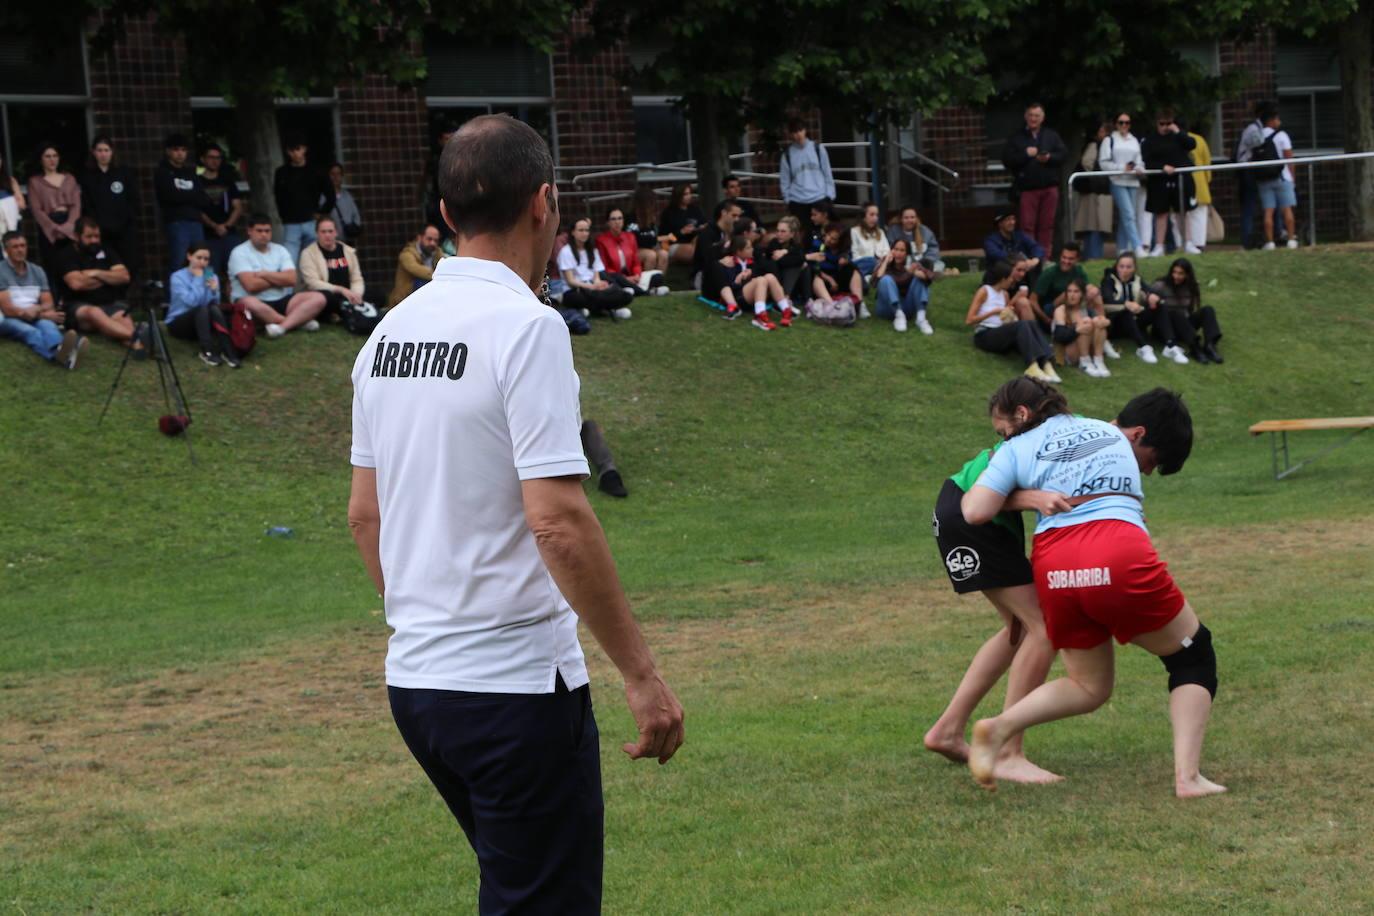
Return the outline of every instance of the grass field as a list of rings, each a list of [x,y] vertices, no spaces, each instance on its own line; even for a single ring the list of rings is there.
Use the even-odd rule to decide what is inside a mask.
[[[1137,649],[1119,652],[1118,695],[1094,716],[1038,728],[1026,741],[1034,760],[1069,777],[1062,785],[979,792],[963,770],[924,752],[919,743],[994,621],[985,601],[950,594],[928,528],[940,481],[992,438],[984,400],[1017,366],[973,350],[962,324],[974,279],[945,280],[934,293],[932,339],[869,321],[848,332],[808,326],[770,334],[722,321],[685,295],[638,302],[634,321],[602,324],[575,345],[585,412],[605,427],[633,495],[619,502],[591,491],[635,606],[688,713],[688,744],[667,768],[629,763],[616,748],[632,731],[611,666],[591,649],[607,793],[606,911],[619,913],[824,912],[1357,912],[1374,910],[1374,706],[1368,688],[1374,642],[1374,440],[1361,441],[1276,484],[1267,443],[1245,432],[1259,418],[1374,414],[1374,266],[1365,252],[1212,253],[1199,260],[1205,296],[1223,321],[1225,366],[1145,366],[1127,352],[1107,381],[1064,373],[1073,407],[1109,417],[1132,395],[1160,383],[1184,392],[1199,434],[1186,471],[1145,485],[1152,534],[1217,641],[1222,682],[1203,770],[1232,792],[1190,804],[1173,799],[1163,668]],[[391,726],[380,672],[387,630],[346,531],[349,366],[362,340],[329,330],[262,343],[243,371],[204,368],[181,343],[176,352],[195,415],[196,468],[181,443],[156,434],[160,404],[152,365],[133,365],[102,428],[94,422],[119,360],[114,348],[95,343],[78,373],[51,371],[20,346],[0,345],[0,519],[0,912],[435,912],[474,907],[472,853]],[[1330,433],[1293,438],[1299,455],[1335,441]],[[269,525],[293,526],[294,540],[265,538]]]

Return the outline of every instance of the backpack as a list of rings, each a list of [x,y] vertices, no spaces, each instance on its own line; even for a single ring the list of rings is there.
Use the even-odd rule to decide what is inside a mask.
[[[365,301],[355,306],[345,298],[340,307],[340,314],[344,325],[348,331],[356,335],[369,336],[382,317],[375,305]]]
[[[856,312],[854,304],[849,296],[842,296],[833,300],[813,299],[808,302],[806,308],[807,317],[820,324],[844,328],[852,327],[856,321]]]
[[[256,329],[253,319],[246,309],[240,306],[236,306],[231,309],[228,334],[232,345],[240,358],[245,357],[251,352],[254,347],[256,339]]]
[[[1251,171],[1257,181],[1270,181],[1281,177],[1284,169],[1275,141],[1278,131],[1272,131],[1254,151],[1251,157],[1251,162],[1268,161],[1277,161],[1281,164],[1270,167],[1256,168]]]

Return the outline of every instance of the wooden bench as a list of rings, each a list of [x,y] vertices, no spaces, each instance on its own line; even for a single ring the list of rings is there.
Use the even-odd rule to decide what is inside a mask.
[[[1248,430],[1253,437],[1268,432],[1270,437],[1275,479],[1280,480],[1304,466],[1349,443],[1366,430],[1374,427],[1374,417],[1347,417],[1343,418],[1331,418],[1272,420],[1262,421],[1251,426]],[[1288,432],[1325,431],[1329,430],[1354,430],[1351,434],[1311,457],[1290,465],[1287,437]],[[1282,455],[1282,468],[1280,468],[1280,455]]]

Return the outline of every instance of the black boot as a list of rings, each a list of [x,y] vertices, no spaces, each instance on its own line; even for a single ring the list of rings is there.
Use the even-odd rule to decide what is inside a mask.
[[[1208,352],[1208,347],[1199,347],[1196,343],[1190,344],[1189,352],[1190,358],[1199,363],[1204,364],[1208,363],[1212,361]]]
[[[1209,342],[1204,345],[1201,352],[1212,362],[1218,364],[1224,363],[1224,359],[1215,347],[1215,343]]]
[[[600,476],[598,484],[599,489],[611,496],[623,499],[629,495],[624,485],[621,475],[615,470],[609,470]]]

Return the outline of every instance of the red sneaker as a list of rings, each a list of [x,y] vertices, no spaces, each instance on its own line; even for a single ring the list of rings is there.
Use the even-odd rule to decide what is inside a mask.
[[[794,311],[789,305],[788,307],[783,307],[779,323],[783,327],[791,327],[793,319]]]
[[[777,328],[769,318],[766,312],[763,313],[757,313],[754,317],[752,321],[753,326],[765,331],[772,331]]]
[[[729,306],[723,316],[724,320],[732,321],[738,318],[741,313],[740,309],[736,306]]]

